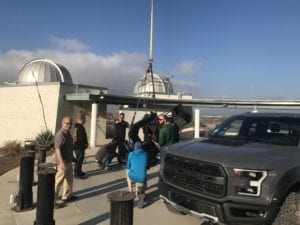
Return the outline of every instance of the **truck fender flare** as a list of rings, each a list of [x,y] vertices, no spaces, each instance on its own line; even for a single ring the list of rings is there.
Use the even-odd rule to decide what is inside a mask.
[[[285,197],[290,191],[291,187],[295,193],[296,192],[300,191],[300,167],[296,167],[288,171],[283,175],[282,174],[281,178],[277,184],[273,197],[273,199],[278,199],[279,203],[282,204],[283,200],[284,202]],[[299,184],[299,186],[294,186],[297,184]]]

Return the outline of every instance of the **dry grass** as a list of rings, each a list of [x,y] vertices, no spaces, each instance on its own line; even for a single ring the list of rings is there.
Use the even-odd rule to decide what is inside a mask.
[[[4,174],[6,172],[19,166],[20,160],[20,151],[23,149],[20,142],[16,141],[7,141],[4,146],[0,148],[0,156],[1,154],[0,161],[0,175]]]
[[[0,148],[0,153],[3,155],[12,155],[14,156],[19,155],[19,154],[22,149],[21,143],[17,141],[9,141],[5,143],[3,147]]]

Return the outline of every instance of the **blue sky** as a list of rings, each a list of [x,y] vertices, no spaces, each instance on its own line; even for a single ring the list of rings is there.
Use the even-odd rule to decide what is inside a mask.
[[[176,92],[192,93],[195,98],[250,99],[300,99],[300,1],[296,0],[154,0],[153,72],[170,77]],[[65,66],[71,72],[74,82],[108,87],[111,93],[131,94],[135,83],[142,77],[146,67],[149,49],[150,0],[54,0],[50,1],[34,0],[21,1],[13,0],[3,0],[0,4],[0,83],[16,81],[19,71],[26,62],[36,58],[49,58]]]

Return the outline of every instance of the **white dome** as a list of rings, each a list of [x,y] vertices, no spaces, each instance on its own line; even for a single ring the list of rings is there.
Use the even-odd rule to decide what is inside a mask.
[[[170,79],[162,76],[158,74],[153,73],[153,82],[154,86],[155,94],[173,94],[173,88]],[[144,96],[146,95],[151,96],[153,93],[153,88],[151,76],[151,73],[146,73],[144,77],[137,82],[134,89],[134,96]]]
[[[17,83],[32,83],[37,82],[41,83],[48,82],[59,82],[72,84],[72,78],[68,70],[63,66],[52,61],[48,59],[36,59],[31,61],[24,65],[24,66],[19,73]]]

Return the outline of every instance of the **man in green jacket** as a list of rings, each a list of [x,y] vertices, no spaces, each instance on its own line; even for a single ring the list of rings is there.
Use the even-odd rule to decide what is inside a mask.
[[[177,137],[177,132],[172,124],[167,120],[167,116],[165,115],[159,115],[158,119],[161,126],[159,133],[159,147],[161,148],[178,142]]]

